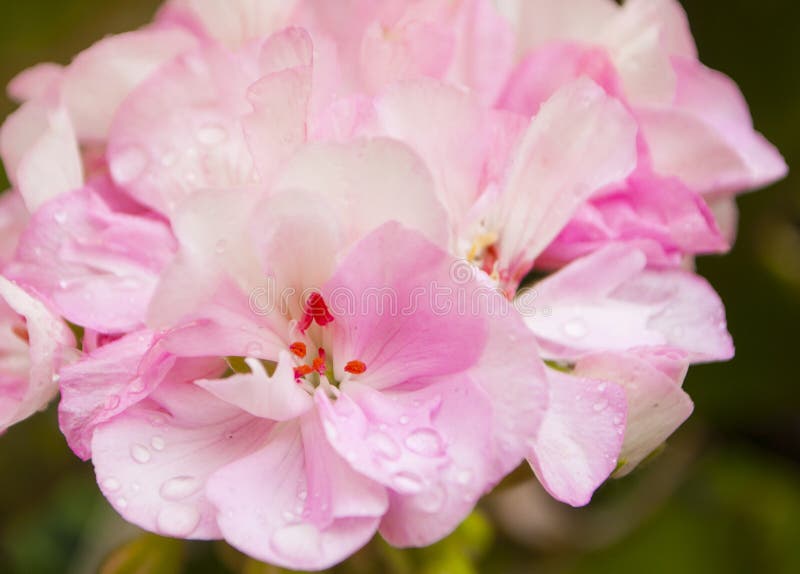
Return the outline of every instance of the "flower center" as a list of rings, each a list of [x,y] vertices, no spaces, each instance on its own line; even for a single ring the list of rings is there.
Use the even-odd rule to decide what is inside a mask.
[[[309,352],[308,345],[302,341],[296,341],[289,346],[289,350],[298,360],[298,364],[294,369],[295,380],[302,385],[310,385],[314,388],[326,384],[339,388],[340,382],[336,379],[332,362],[328,360],[325,349],[321,346],[317,348],[317,355],[310,363],[306,362]],[[300,333],[305,335],[312,323],[316,323],[323,328],[332,323],[334,319],[322,295],[315,292],[310,295],[304,306],[304,313],[297,326]],[[346,363],[344,370],[348,374],[356,376],[365,373],[368,366],[361,360],[351,360]]]
[[[485,232],[477,235],[474,239],[467,253],[467,260],[477,266],[486,273],[496,280],[500,277],[497,269],[498,259],[498,254],[496,246],[500,236],[495,232]]]

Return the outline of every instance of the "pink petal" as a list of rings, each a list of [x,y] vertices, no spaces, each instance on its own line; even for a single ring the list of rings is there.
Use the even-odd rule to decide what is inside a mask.
[[[673,267],[680,264],[685,254],[717,253],[726,251],[731,246],[728,240],[718,229],[711,211],[701,196],[675,179],[667,179],[640,174],[631,177],[624,187],[596,198],[584,205],[539,260],[539,265],[545,267],[559,267],[568,262],[596,251],[611,243],[623,243],[646,252],[650,264]]]
[[[510,269],[513,275],[524,275],[535,259],[565,226],[579,205],[601,188],[624,179],[636,165],[635,123],[619,103],[605,95],[602,89],[588,79],[581,79],[562,89],[545,104],[534,119],[517,153],[501,201],[499,220],[503,223],[500,240],[500,269]]]
[[[257,76],[256,57],[247,53],[233,55],[215,46],[207,46],[176,58],[153,74],[135,90],[119,109],[109,135],[108,154],[109,167],[115,182],[143,204],[163,213],[172,214],[183,200],[198,190],[225,189],[243,186],[255,182],[255,171],[240,120],[253,109],[246,98],[247,89]]]
[[[296,153],[279,175],[275,188],[279,190],[302,190],[315,193],[329,201],[333,209],[329,216],[335,220],[347,223],[347,242],[355,242],[388,221],[396,221],[418,231],[439,245],[446,245],[447,237],[446,215],[435,194],[435,189],[430,173],[417,155],[401,143],[384,138],[345,144],[311,144]]]
[[[488,115],[476,98],[439,82],[425,80],[400,84],[387,91],[377,102],[378,118],[387,136],[406,142],[423,158],[433,174],[440,197],[457,222],[466,213],[477,197],[488,149],[489,135]],[[431,116],[438,118],[435,123],[430,121]]]
[[[195,383],[220,399],[257,417],[279,421],[290,420],[300,416],[313,407],[313,401],[310,395],[297,384],[294,373],[294,364],[289,354],[283,351],[277,362],[277,368],[272,376],[267,375],[262,364],[257,359],[247,358],[246,362],[251,370],[251,374],[242,374],[223,379],[198,381]]]
[[[573,506],[582,506],[589,503],[594,492],[608,477],[615,468],[623,441],[627,408],[625,394],[622,388],[614,384],[612,379],[596,379],[567,375],[551,369],[548,373],[550,381],[550,398],[546,415],[539,431],[531,445],[529,460],[537,477],[548,492],[555,498]]]
[[[330,447],[315,416],[310,413],[298,421],[276,425],[270,435],[265,435],[266,443],[261,450],[218,471],[209,479],[208,496],[219,510],[218,524],[226,540],[240,550],[257,559],[292,569],[317,570],[329,567],[341,561],[363,545],[374,535],[381,515],[386,511],[386,494],[383,488],[355,472]]]
[[[0,309],[4,331],[16,327],[26,329],[28,340],[27,346],[21,341],[16,341],[3,334],[3,359],[0,364],[0,433],[45,407],[57,392],[56,374],[61,366],[71,359],[70,349],[75,345],[74,337],[68,327],[41,302],[32,297],[15,284],[0,276]]]
[[[628,404],[628,415],[624,441],[620,455],[621,466],[615,476],[623,476],[633,470],[641,461],[662,444],[689,416],[693,409],[692,401],[680,387],[686,372],[685,366],[676,380],[657,367],[650,358],[629,353],[623,354],[606,353],[588,356],[579,360],[575,371],[576,375],[613,381],[624,389]],[[679,362],[681,354],[677,353]]]
[[[20,191],[31,213],[48,200],[83,186],[83,170],[78,144],[71,121],[65,109],[34,101],[26,103],[9,117],[3,125],[0,135],[0,150],[9,178]]]
[[[539,339],[545,355],[554,358],[570,359],[591,351],[620,351],[647,346],[671,346],[688,352],[693,362],[704,362],[730,359],[733,354],[733,345],[726,328],[723,303],[705,280],[691,273],[680,270],[646,270],[646,257],[639,251],[619,246],[612,246],[575,262],[535,286],[537,309],[549,309],[550,315],[529,316],[526,322]]]
[[[143,528],[166,536],[195,539],[220,538],[216,508],[209,502],[205,490],[207,480],[214,472],[228,464],[252,453],[263,445],[273,423],[256,419],[214,398],[203,390],[190,384],[170,381],[145,400],[129,408],[109,421],[97,427],[92,442],[92,456],[99,485],[111,504],[127,520]]]
[[[174,240],[167,226],[155,219],[114,212],[89,188],[63,195],[47,203],[36,212],[21,239],[15,259],[8,269],[9,275],[50,301],[61,314],[74,323],[102,332],[116,332],[132,330],[141,326],[160,271],[172,257]]]
[[[10,97],[19,102],[47,99],[49,93],[54,89],[58,89],[64,75],[64,67],[58,64],[50,63],[42,63],[25,70],[13,78],[8,87],[8,93]]]
[[[104,141],[116,113],[123,101],[132,90],[162,65],[181,53],[191,48],[194,42],[188,34],[176,29],[158,29],[152,28],[113,36],[102,40],[76,57],[65,73],[62,87],[63,97],[80,140]]]
[[[172,379],[183,377],[181,382],[220,374],[225,368],[224,362],[214,359],[207,359],[177,362],[175,357],[154,346],[156,339],[152,332],[140,331],[100,347],[60,372],[60,383],[62,398],[59,408],[59,424],[70,446],[77,455],[85,459],[91,455],[90,445],[95,428],[119,415],[148,397],[168,375]]]
[[[370,385],[374,388],[386,388],[420,377],[427,377],[459,373],[475,364],[486,343],[487,326],[484,316],[470,309],[459,310],[458,301],[474,301],[480,286],[472,277],[459,284],[451,275],[454,261],[449,255],[417,233],[406,229],[394,222],[383,226],[355,245],[339,266],[333,277],[322,289],[322,293],[336,319],[333,325],[333,356],[363,361],[368,367]],[[342,380],[345,374],[342,365],[335,365],[337,379]]]
[[[674,107],[669,109],[644,109],[640,114],[642,128],[652,155],[655,167],[660,173],[675,174],[693,188],[704,193],[726,193],[746,191],[768,185],[784,177],[787,172],[787,166],[777,149],[753,129],[752,121],[744,98],[734,82],[722,74],[709,69],[694,60],[674,58],[673,63],[678,74],[678,90]]]
[[[11,190],[3,193],[0,197],[0,266],[5,267],[16,251],[19,240],[29,221],[29,213],[20,194],[16,191]]]
[[[171,25],[185,25],[201,38],[217,40],[234,49],[239,48],[253,40],[266,37],[286,26],[289,18],[298,0],[234,0],[222,3],[217,0],[169,0],[159,15],[159,22]]]
[[[477,500],[491,485],[492,444],[487,429],[491,423],[491,410],[487,396],[464,376],[435,380],[382,393],[356,382],[343,386],[343,395],[333,403],[321,392],[315,396],[329,441],[355,470],[388,487],[391,491],[389,511],[381,524],[381,534],[392,544],[402,546],[426,545],[438,540],[450,533],[469,513]]]

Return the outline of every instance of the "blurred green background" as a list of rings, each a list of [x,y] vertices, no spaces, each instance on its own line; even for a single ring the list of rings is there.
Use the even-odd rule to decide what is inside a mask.
[[[701,259],[698,266],[723,296],[738,352],[733,363],[693,368],[685,385],[697,404],[693,419],[674,436],[665,452],[632,477],[605,486],[588,509],[571,510],[548,500],[530,481],[495,495],[450,539],[426,551],[396,552],[377,542],[338,570],[342,572],[439,573],[662,573],[800,573],[800,399],[798,370],[800,314],[800,178],[796,173],[773,188],[742,197],[740,240],[731,256]],[[0,441],[0,572],[6,574],[66,573],[103,572],[172,573],[278,572],[247,560],[222,544],[176,542],[145,536],[117,518],[97,492],[90,466],[75,459],[58,433],[53,409],[10,430]],[[684,0],[704,62],[735,77],[749,100],[756,126],[782,150],[790,166],[800,165],[800,4],[794,0]],[[104,34],[123,31],[148,21],[158,4],[157,0],[3,0],[0,4],[0,84],[6,84],[19,70],[41,61],[63,62]],[[0,117],[14,109],[6,98],[0,99]]]

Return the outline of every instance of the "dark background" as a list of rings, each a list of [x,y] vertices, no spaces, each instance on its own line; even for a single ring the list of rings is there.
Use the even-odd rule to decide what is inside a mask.
[[[422,572],[454,574],[474,572],[617,573],[800,573],[800,397],[798,376],[800,303],[800,177],[795,173],[771,189],[740,197],[741,219],[739,242],[731,255],[699,260],[699,270],[712,281],[726,303],[730,328],[737,345],[737,359],[727,364],[693,368],[685,385],[697,404],[693,419],[675,435],[666,451],[633,477],[604,486],[591,508],[575,511],[547,502],[529,482],[493,497],[452,539],[424,552],[394,553],[378,543],[339,570],[350,572]],[[12,429],[0,439],[0,573],[93,573],[114,548],[134,538],[107,562],[104,572],[274,572],[244,559],[222,544],[182,543],[146,537],[117,519],[98,493],[90,466],[75,459],[58,433],[53,409]],[[735,77],[750,102],[756,126],[782,150],[790,166],[800,165],[800,3],[793,0],[684,0],[704,63]],[[127,30],[148,21],[158,4],[157,0],[1,0],[0,5],[0,84],[6,84],[17,72],[40,61],[63,62],[105,34]],[[0,118],[13,110],[11,101],[0,99]]]

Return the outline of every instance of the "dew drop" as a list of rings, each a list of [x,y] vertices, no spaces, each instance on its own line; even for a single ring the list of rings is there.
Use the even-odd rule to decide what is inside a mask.
[[[176,501],[184,499],[195,493],[200,489],[201,485],[200,481],[194,477],[190,476],[176,476],[164,482],[159,490],[161,497],[167,500]]]
[[[144,446],[140,444],[136,443],[131,446],[130,450],[130,454],[133,460],[138,463],[144,464],[150,461],[151,457],[150,451]]]
[[[444,446],[440,436],[434,429],[419,429],[407,436],[404,442],[408,449],[420,455],[428,457],[438,457],[444,455]]]
[[[115,409],[119,406],[120,402],[120,397],[117,395],[112,395],[107,398],[106,404],[106,409],[111,410]]]
[[[131,183],[139,177],[146,169],[148,162],[147,156],[143,150],[137,146],[133,145],[124,149],[120,152],[112,157],[110,166],[111,172],[114,178],[118,183],[125,184]]]
[[[163,437],[156,435],[151,440],[151,447],[156,451],[163,451],[166,445],[165,440]]]
[[[121,509],[125,509],[128,505],[128,500],[123,497],[119,497],[116,502],[118,507]]]
[[[456,475],[456,482],[459,484],[464,486],[470,483],[472,479],[472,471],[464,469],[459,471]]]
[[[128,388],[130,392],[135,393],[140,393],[145,390],[145,381],[140,377],[133,380],[130,384]]]
[[[395,440],[385,433],[381,432],[377,432],[370,434],[368,440],[370,444],[381,457],[390,460],[395,460],[400,459],[401,451]]]
[[[121,487],[121,483],[116,478],[110,477],[102,481],[102,485],[105,490],[109,492],[114,492],[118,491]]]
[[[581,319],[573,319],[563,324],[563,330],[566,335],[575,339],[579,339],[585,337],[588,333],[588,327],[585,321]]]
[[[399,422],[401,425],[405,425],[409,423],[410,418],[407,416],[404,415],[399,418]]]
[[[190,535],[197,527],[200,521],[200,514],[194,506],[176,505],[163,508],[157,518],[157,528],[159,532],[167,536],[182,537]]]
[[[593,410],[596,412],[601,412],[605,410],[608,406],[608,402],[605,400],[600,400],[593,405]]]
[[[291,524],[283,527],[277,530],[273,535],[270,542],[273,549],[276,553],[286,560],[292,562],[296,562],[301,564],[307,560],[310,553],[317,552],[321,542],[319,530],[312,525],[308,524]]]
[[[408,472],[398,472],[392,478],[392,482],[396,490],[405,494],[413,494],[419,492],[422,488],[422,482],[419,477]]]
[[[426,490],[418,495],[416,501],[419,507],[425,512],[432,514],[441,511],[445,504],[447,496],[447,493],[443,486],[437,484]]]

